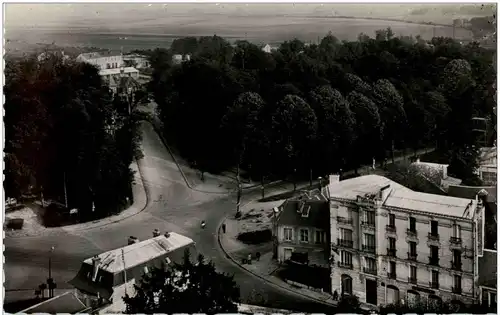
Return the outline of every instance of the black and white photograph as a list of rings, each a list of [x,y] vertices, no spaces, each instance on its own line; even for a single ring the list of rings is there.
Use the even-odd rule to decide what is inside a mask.
[[[13,2],[3,2],[3,232],[3,309],[5,313],[46,314],[367,314],[482,314],[497,313],[497,2],[405,2],[187,2]]]

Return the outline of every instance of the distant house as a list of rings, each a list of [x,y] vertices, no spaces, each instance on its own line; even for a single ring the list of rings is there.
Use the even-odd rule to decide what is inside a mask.
[[[87,306],[94,310],[99,309],[99,313],[123,313],[125,306],[122,298],[126,292],[133,292],[135,284],[140,280],[144,274],[148,274],[153,267],[166,268],[174,262],[182,263],[185,251],[189,251],[192,259],[196,259],[196,248],[193,239],[171,232],[123,247],[112,250],[87,259],[83,263],[76,277],[68,282],[77,289],[78,297]]]
[[[272,51],[272,47],[268,44],[267,44],[262,48],[262,52],[263,51],[267,53],[271,53]]]
[[[295,200],[286,200],[279,208],[279,212],[276,222],[276,227],[275,234],[277,240],[274,245],[277,256],[277,260],[282,263],[289,261],[307,265],[314,265],[322,267],[328,267],[328,260],[330,255],[329,248],[329,204],[327,198],[317,193],[315,196],[302,196]]]
[[[88,53],[84,53],[77,56],[76,60],[80,62],[85,62],[97,66],[99,70],[110,69],[115,69],[120,68],[124,66],[124,60],[121,54],[118,55],[110,53],[107,54],[95,52]]]
[[[60,51],[44,52],[38,55],[37,58],[37,59],[39,62],[44,61],[48,59],[53,56],[62,58],[63,61],[66,61],[70,59],[70,56],[66,55],[65,56],[64,50],[62,50]]]
[[[184,55],[178,54],[174,54],[172,57],[172,64],[179,64],[183,62],[188,61],[191,59],[191,55],[189,54]]]
[[[458,185],[461,183],[461,179],[454,178],[448,175],[448,164],[443,164],[426,162],[422,162],[418,159],[412,163],[410,167],[418,171],[419,174],[423,176],[423,177],[443,190],[447,190],[450,185]]]
[[[148,60],[147,56],[145,56],[137,54],[131,54],[127,55],[124,55],[123,58],[124,64],[127,66],[134,67],[138,69],[149,68],[150,66],[149,60]]]
[[[480,149],[479,166],[478,172],[477,170],[478,175],[485,185],[496,185],[497,181],[497,147],[485,147]]]
[[[99,73],[105,83],[107,83],[109,87],[113,94],[124,91],[123,88],[125,85],[126,89],[127,92],[129,87],[135,90],[138,85],[141,85],[136,81],[139,77],[139,72],[136,68],[130,67],[121,67],[123,68],[118,68],[101,70]],[[132,84],[131,82],[135,82]]]

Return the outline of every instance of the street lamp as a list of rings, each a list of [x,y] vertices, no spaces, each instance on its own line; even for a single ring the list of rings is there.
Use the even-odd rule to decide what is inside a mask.
[[[130,116],[131,112],[131,108],[132,96],[132,88],[130,87],[128,87],[128,111]]]
[[[49,273],[47,281],[49,292],[49,298],[53,297],[53,290],[55,286],[55,284],[52,278],[51,271],[51,263],[52,253],[54,252],[55,248],[56,247],[52,246],[49,252]]]

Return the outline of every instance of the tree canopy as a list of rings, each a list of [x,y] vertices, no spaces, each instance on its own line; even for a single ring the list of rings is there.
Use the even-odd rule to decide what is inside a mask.
[[[232,49],[227,48],[228,44],[217,36],[196,39],[190,38],[177,40],[192,45],[193,58],[188,62],[160,71],[162,80],[154,78],[154,93],[162,119],[165,123],[165,133],[171,135],[182,153],[206,169],[223,170],[234,166],[238,163],[259,175],[281,177],[295,170],[299,174],[308,174],[312,164],[315,176],[347,168],[354,168],[376,157],[380,159],[391,156],[394,150],[416,150],[425,147],[436,147],[443,155],[450,153],[450,172],[456,169],[456,175],[473,174],[473,165],[468,165],[469,171],[461,170],[461,152],[477,145],[477,138],[473,131],[471,117],[492,117],[494,102],[492,87],[495,77],[492,51],[480,47],[475,43],[463,45],[449,38],[437,37],[428,42],[420,38],[396,37],[390,28],[378,31],[374,39],[361,33],[358,41],[339,41],[332,32],[328,34],[317,44],[307,44],[297,39],[283,42],[275,52],[267,53],[248,41],[237,41]],[[258,114],[252,109],[237,112],[259,118],[251,133],[241,132],[242,126],[237,123],[228,124],[227,118],[238,108],[254,106],[254,101],[259,104]],[[242,143],[253,144],[252,150],[241,151]],[[234,152],[242,152],[241,160],[234,157]],[[180,51],[177,44],[172,46],[171,51]],[[249,120],[238,116],[243,125]],[[246,104],[235,107],[235,101]],[[247,95],[245,101],[239,100],[242,95]],[[199,54],[200,49],[211,52]]]
[[[204,257],[200,255],[194,264],[186,250],[182,264],[175,263],[171,266],[151,269],[135,287],[135,295],[125,295],[126,314],[152,314],[156,313],[171,314],[178,313],[201,314],[233,313],[237,313],[238,309],[237,305],[240,301],[240,291],[232,276],[216,271],[213,263],[205,261]]]

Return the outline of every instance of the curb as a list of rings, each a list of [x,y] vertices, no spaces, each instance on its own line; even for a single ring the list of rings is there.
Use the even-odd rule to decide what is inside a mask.
[[[301,297],[312,301],[317,302],[330,307],[336,307],[336,305],[328,303],[326,301],[315,298],[309,296],[303,295],[285,286],[270,281],[263,276],[247,269],[244,267],[226,251],[222,245],[221,240],[221,234],[222,224],[227,220],[228,216],[225,216],[218,225],[217,230],[217,238],[218,244],[220,248],[226,257],[234,264],[244,271],[252,275],[253,276],[258,278],[269,284],[296,295],[302,296]]]

